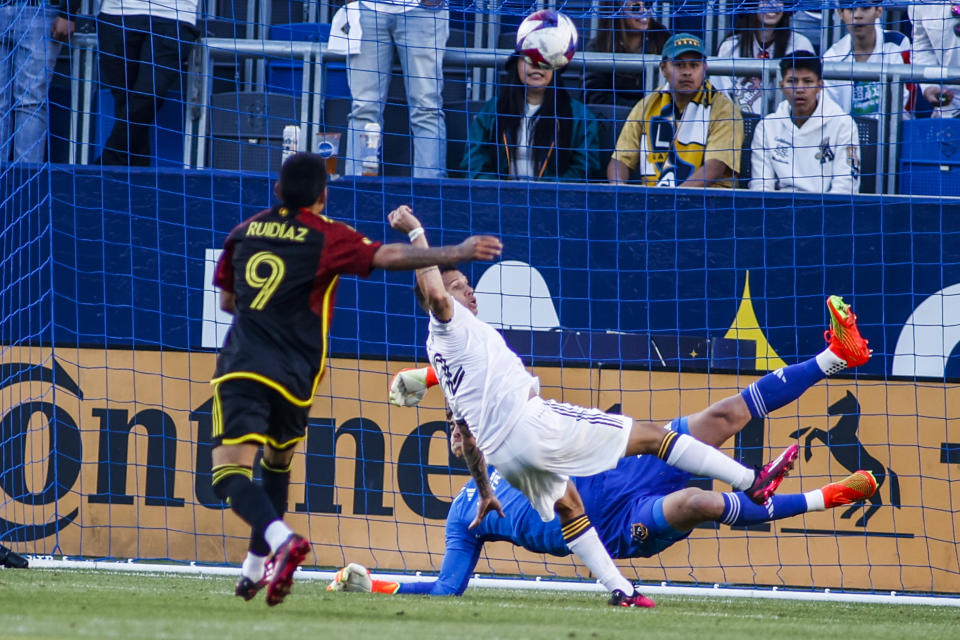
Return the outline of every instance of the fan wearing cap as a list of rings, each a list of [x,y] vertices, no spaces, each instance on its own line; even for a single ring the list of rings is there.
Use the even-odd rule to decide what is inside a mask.
[[[942,68],[960,66],[960,4],[949,2],[912,3],[908,8],[908,13],[913,29],[913,56],[915,65]],[[933,82],[920,85],[924,96],[935,108],[932,117],[960,117],[960,101],[957,96],[960,85]]]
[[[842,0],[836,14],[845,25],[848,33],[825,52],[823,57],[824,63],[835,62],[877,63],[885,67],[892,64],[910,64],[910,39],[900,32],[884,30],[881,21],[884,9],[880,0]],[[883,80],[824,80],[825,93],[852,116],[880,117],[880,98],[887,83]],[[902,86],[905,109],[910,109],[910,91],[907,85]]]
[[[819,57],[811,51],[798,51],[787,56],[779,62],[782,76],[780,87],[786,99],[775,111],[757,124],[752,144],[750,190],[848,194],[857,193],[859,186],[859,139],[857,126],[852,117],[822,91],[822,65]]]
[[[715,89],[707,79],[707,64],[702,40],[694,35],[682,33],[672,36],[664,46],[660,70],[667,83],[635,104],[623,127],[607,169],[608,180],[615,184],[627,182],[632,172],[638,175],[640,183],[649,186],[712,187],[730,187],[740,161],[740,150],[743,138],[743,125],[741,115],[728,97]]]

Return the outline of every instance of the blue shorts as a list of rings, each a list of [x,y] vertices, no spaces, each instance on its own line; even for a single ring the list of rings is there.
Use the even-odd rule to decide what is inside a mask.
[[[624,460],[606,481],[604,491],[609,501],[604,513],[601,537],[614,557],[650,557],[690,535],[690,531],[677,531],[667,523],[663,510],[663,501],[666,495],[685,488],[693,476],[689,473],[672,467],[652,454]],[[670,424],[671,430],[689,435],[686,418],[679,418]]]

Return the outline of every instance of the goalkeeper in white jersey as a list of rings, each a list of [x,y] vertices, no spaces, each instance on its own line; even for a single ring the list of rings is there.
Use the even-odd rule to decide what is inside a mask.
[[[487,476],[487,464],[494,465],[502,476],[525,495],[545,523],[559,515],[564,542],[611,593],[609,603],[615,607],[654,606],[617,569],[586,514],[584,504],[569,476],[590,476],[616,467],[621,457],[651,453],[679,470],[724,481],[760,505],[767,501],[795,462],[799,450],[795,443],[760,470],[749,469],[691,435],[629,417],[542,399],[539,395],[539,381],[529,373],[498,332],[476,317],[477,308],[472,289],[463,273],[432,268],[417,270],[418,300],[431,315],[426,349],[463,441],[464,458],[478,489],[477,515],[471,526],[477,526],[489,512],[504,513]],[[415,246],[428,247],[423,228],[407,207],[401,207],[402,213],[391,220],[393,228],[407,234]],[[822,353],[821,374],[853,364],[829,349]],[[861,338],[856,357],[869,358],[869,350]],[[775,403],[768,401],[762,410],[773,411]]]

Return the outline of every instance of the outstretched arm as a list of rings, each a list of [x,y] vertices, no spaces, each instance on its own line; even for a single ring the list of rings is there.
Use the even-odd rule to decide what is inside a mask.
[[[453,312],[452,297],[446,292],[439,269],[435,266],[417,269],[416,275],[418,286],[428,304],[430,312],[441,322],[447,322],[452,318]],[[422,226],[408,205],[403,205],[392,212],[388,218],[393,229],[409,235],[411,242],[410,250],[425,251],[430,251]],[[496,246],[492,248],[496,251],[495,255],[499,255],[499,242],[495,238]],[[426,264],[434,265],[438,263],[434,262]]]
[[[502,248],[500,241],[492,236],[472,236],[458,245],[430,248],[423,235],[422,226],[408,205],[402,205],[387,215],[392,228],[409,235],[411,240],[409,245],[402,243],[393,243],[380,246],[375,253],[373,259],[373,267],[388,270],[400,270],[419,269],[438,265],[451,266],[461,262],[477,260],[491,260],[500,255]]]

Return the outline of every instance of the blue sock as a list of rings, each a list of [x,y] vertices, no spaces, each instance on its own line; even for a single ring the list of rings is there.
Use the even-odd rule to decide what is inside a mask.
[[[765,375],[742,391],[741,395],[746,402],[752,416],[756,418],[763,417],[769,413],[796,400],[809,388],[827,377],[814,357],[801,363],[784,367]]]
[[[725,503],[723,515],[718,519],[722,523],[733,526],[756,524],[799,515],[808,511],[805,494],[774,495],[765,505],[757,505],[741,492],[735,493],[722,493]]]
[[[397,593],[402,594],[423,594],[430,595],[436,581],[426,581],[424,582],[406,582],[400,583]]]

